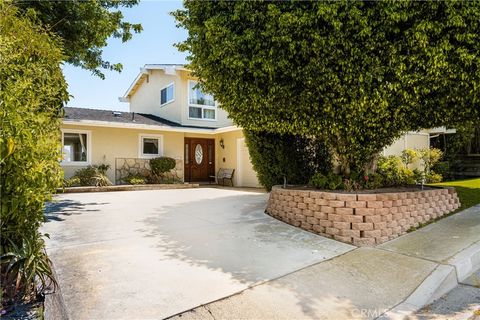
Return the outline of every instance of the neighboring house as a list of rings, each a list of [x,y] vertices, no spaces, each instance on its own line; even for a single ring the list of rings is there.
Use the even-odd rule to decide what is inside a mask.
[[[109,164],[111,167],[107,173],[110,180],[121,184],[128,170],[142,169],[150,158],[162,156],[173,157],[177,162],[177,176],[185,182],[206,182],[221,168],[235,169],[233,182],[235,186],[255,187],[259,186],[256,174],[252,167],[242,130],[235,126],[211,95],[206,94],[196,87],[197,82],[182,65],[145,65],[120,101],[130,103],[130,112],[123,112],[78,108],[66,108],[62,126],[62,138],[64,158],[61,164],[67,178],[72,176],[77,169],[90,165]],[[384,154],[398,154],[405,148],[423,148],[429,146],[429,132],[407,134],[385,150]]]

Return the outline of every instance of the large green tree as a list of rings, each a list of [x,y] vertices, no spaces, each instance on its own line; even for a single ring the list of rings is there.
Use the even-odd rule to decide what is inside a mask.
[[[131,7],[137,4],[140,0],[109,0],[105,1],[89,0],[72,0],[66,1],[18,1],[14,2],[24,14],[28,10],[34,10],[40,23],[47,29],[61,38],[63,43],[63,51],[67,62],[91,71],[99,77],[104,78],[103,69],[121,71],[123,66],[119,63],[112,63],[102,58],[102,48],[106,46],[108,37],[120,38],[124,42],[130,40],[134,32],[139,33],[142,29],[141,25],[124,21],[122,12],[116,9],[123,7]]]
[[[2,285],[2,300],[19,293],[29,293],[35,286],[36,277],[43,281],[52,274],[43,247],[43,241],[38,230],[44,219],[43,207],[45,203],[61,182],[62,176],[59,160],[61,155],[60,130],[63,103],[68,99],[67,87],[60,65],[63,57],[59,38],[52,35],[32,21],[32,16],[21,14],[10,4],[0,3],[0,161],[0,281]]]
[[[185,9],[173,13],[180,25],[188,30],[188,40],[178,45],[181,50],[190,52],[190,65],[206,90],[214,94],[237,124],[249,130],[317,136],[324,139],[346,175],[354,168],[358,169],[367,166],[381,150],[407,131],[444,125],[453,125],[467,118],[479,118],[480,72],[480,1],[448,2],[379,1],[363,2],[290,1],[270,2],[185,1]]]

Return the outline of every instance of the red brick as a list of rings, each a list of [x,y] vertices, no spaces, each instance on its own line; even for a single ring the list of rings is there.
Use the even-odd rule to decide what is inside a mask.
[[[335,208],[335,213],[345,215],[353,215],[353,209],[351,208]]]
[[[357,196],[357,200],[362,201],[373,201],[377,200],[377,195],[375,194],[358,194]]]
[[[345,201],[335,200],[330,200],[329,202],[329,206],[334,208],[343,207],[345,206]]]
[[[355,230],[363,230],[361,231],[368,230],[373,230],[373,223],[352,223],[352,229]]]
[[[355,211],[355,215],[365,215],[363,216],[371,215],[375,215],[375,209],[373,208],[356,208]]]
[[[346,201],[346,207],[351,208],[362,208],[366,207],[366,201]]]
[[[367,207],[370,208],[383,208],[383,201],[367,201]]]

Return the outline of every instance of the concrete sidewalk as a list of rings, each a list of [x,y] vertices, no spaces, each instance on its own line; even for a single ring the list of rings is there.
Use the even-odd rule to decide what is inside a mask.
[[[359,248],[271,281],[255,286],[235,295],[200,307],[176,316],[176,319],[371,319],[402,319],[445,294],[467,279],[476,270],[480,268],[480,205],[464,211],[374,248]]]

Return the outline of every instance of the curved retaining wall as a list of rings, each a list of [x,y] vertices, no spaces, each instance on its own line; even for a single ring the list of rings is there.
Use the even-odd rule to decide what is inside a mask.
[[[266,210],[268,214],[287,223],[305,230],[341,241],[359,246],[372,246],[395,238],[405,233],[409,229],[451,212],[458,208],[460,204],[455,189],[451,188],[406,192],[366,194],[354,194],[307,190],[284,189],[276,185],[271,191]]]

